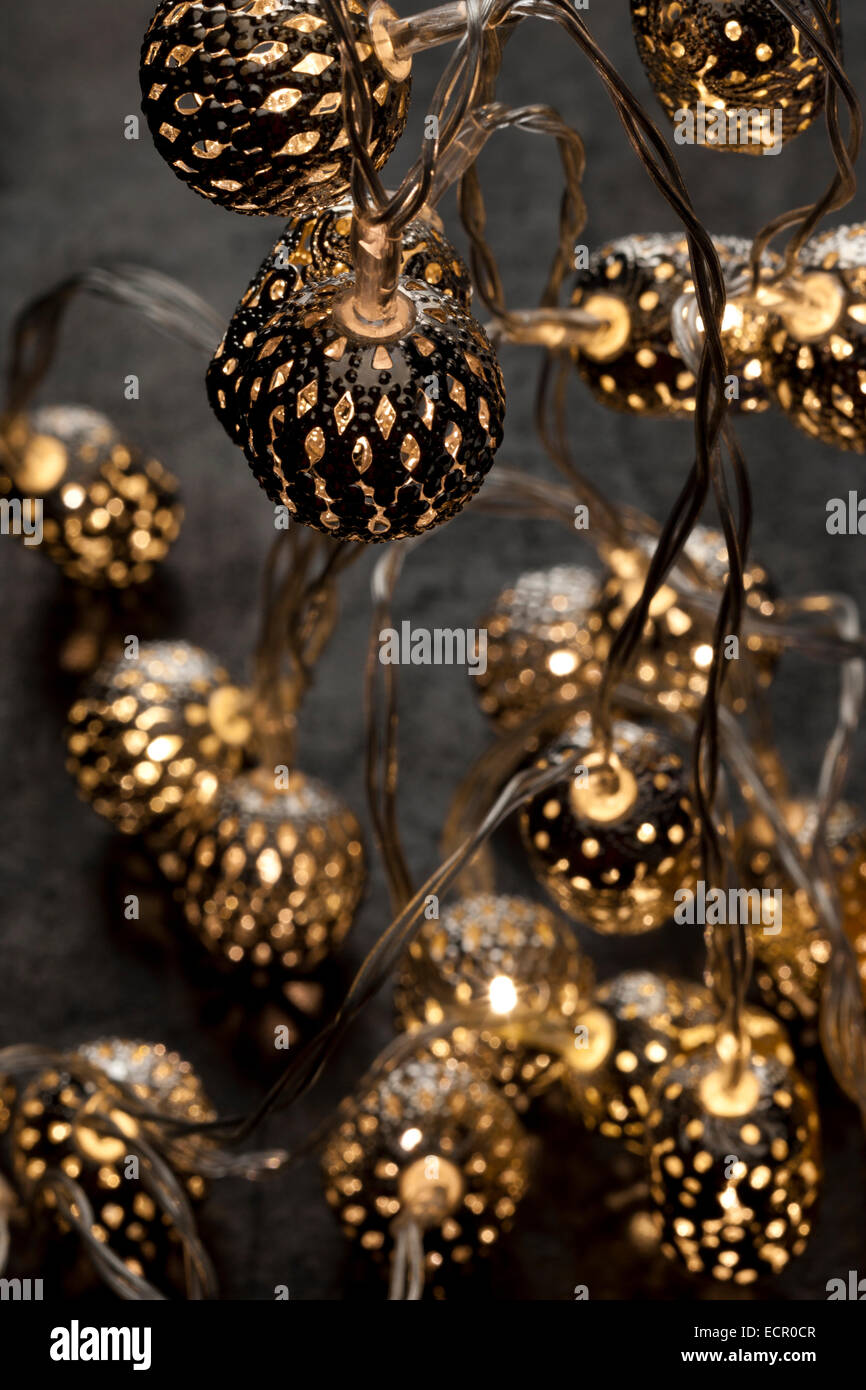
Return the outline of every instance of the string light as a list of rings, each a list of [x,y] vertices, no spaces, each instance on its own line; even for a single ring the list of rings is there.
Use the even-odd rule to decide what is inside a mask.
[[[142,105],[156,148],[177,175],[196,192],[238,213],[293,216],[320,207],[347,190],[353,151],[346,126],[340,45],[320,0],[227,0],[223,3],[162,1],[144,37],[141,58]],[[410,81],[393,81],[377,59],[370,38],[365,7],[351,0],[346,8],[372,116],[368,153],[377,170],[387,161],[406,123]]]
[[[536,763],[540,769],[549,766],[575,748],[584,754],[576,775],[570,775],[529,802],[521,817],[521,832],[534,873],[564,911],[604,934],[635,934],[651,930],[669,920],[674,891],[694,884],[698,873],[697,829],[683,760],[663,734],[621,720],[614,725],[611,751],[605,752],[587,719],[568,728]]]

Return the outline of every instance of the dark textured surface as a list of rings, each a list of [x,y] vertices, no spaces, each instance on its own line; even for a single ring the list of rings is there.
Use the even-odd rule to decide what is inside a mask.
[[[4,537],[0,549],[4,612],[0,682],[2,934],[1,1042],[67,1043],[111,1033],[162,1039],[194,1060],[220,1109],[236,1112],[255,1104],[275,1071],[275,1057],[254,1042],[269,1020],[203,970],[181,927],[103,823],[79,802],[63,767],[62,718],[75,686],[58,673],[58,656],[71,622],[72,602],[49,563]],[[24,298],[98,256],[144,261],[185,280],[228,316],[280,228],[210,206],[175,180],[149,142],[124,140],[123,119],[138,110],[137,51],[151,11],[147,0],[52,0],[40,6],[15,6],[6,18],[2,168],[2,325]],[[272,510],[209,409],[202,380],[207,358],[161,339],[132,317],[84,303],[70,315],[60,362],[43,399],[82,401],[103,409],[182,479],[188,515],[152,611],[143,618],[124,617],[121,631],[186,638],[212,650],[240,677],[248,672],[261,560],[272,531]],[[592,1298],[714,1298],[730,1290],[678,1276],[659,1257],[635,1251],[625,1238],[630,1208],[608,1206],[607,1196],[633,1181],[633,1159],[544,1112],[531,1120],[540,1139],[535,1180],[511,1235],[487,1266],[454,1286],[453,1298],[569,1299],[576,1284],[587,1284]],[[201,1220],[227,1298],[269,1299],[282,1283],[299,1299],[382,1298],[363,1258],[351,1259],[321,1193],[316,1165],[310,1162],[269,1187],[217,1186]],[[812,442],[774,412],[740,425],[756,492],[755,550],[786,594],[825,588],[864,597],[862,539],[826,535],[826,500],[862,485],[864,460]],[[554,102],[586,135],[589,246],[629,232],[672,230],[675,221],[640,169],[598,80],[576,50],[543,25],[524,28],[506,52],[502,99]],[[470,508],[418,550],[402,581],[397,613],[425,626],[474,626],[495,595],[524,569],[588,556],[562,529],[486,519]],[[453,789],[489,736],[464,673],[443,667],[403,672],[402,825],[411,865],[418,874],[434,867],[437,838]],[[538,297],[557,216],[556,153],[534,137],[503,136],[482,157],[490,224],[510,300],[518,308]],[[370,555],[345,584],[344,615],[304,712],[300,748],[303,768],[331,783],[363,816],[361,695]],[[821,1074],[827,1178],[812,1245],[778,1282],[746,1291],[756,1297],[821,1298],[828,1278],[866,1269],[864,1151],[856,1115]],[[672,501],[690,462],[690,426],[609,414],[575,381],[572,399],[575,453],[587,472],[612,493],[661,516]],[[768,216],[816,194],[830,175],[821,123],[775,160],[719,159],[711,151],[679,151],[696,206],[716,233],[748,235]],[[774,686],[778,736],[798,786],[809,788],[834,715],[835,672],[787,657]],[[383,995],[357,1026],[319,1089],[291,1120],[270,1126],[273,1141],[300,1135],[349,1089],[392,1031],[390,1000]],[[531,430],[533,355],[508,349],[502,356],[509,401],[502,461],[550,475]],[[688,971],[701,959],[698,937],[670,927],[637,941],[589,940],[600,975],[649,962]],[[626,0],[597,0],[587,20],[653,112],[660,115],[633,47]],[[344,979],[386,922],[388,901],[378,869],[342,960]],[[416,146],[427,95],[444,59],[435,53],[418,67],[410,130],[394,161],[404,168]],[[58,1289],[58,1259],[22,1232],[15,1235],[14,1270],[45,1274],[48,1291]],[[846,45],[852,77],[866,94],[866,12],[846,5]],[[502,891],[533,892],[513,837],[500,855]],[[155,906],[162,925],[148,934],[123,918],[123,896],[133,890]],[[862,751],[855,759],[849,791],[854,801],[866,797]],[[123,377],[140,375],[140,401],[124,401]],[[450,201],[443,209],[448,233],[462,247]]]

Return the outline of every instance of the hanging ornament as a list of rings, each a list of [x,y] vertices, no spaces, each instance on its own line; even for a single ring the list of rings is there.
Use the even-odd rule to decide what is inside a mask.
[[[551,569],[527,572],[500,594],[480,625],[488,634],[486,669],[475,676],[474,683],[482,710],[503,730],[516,728],[554,702],[575,700],[581,690],[599,685],[601,675],[598,645],[604,624],[600,612],[601,580],[584,566],[558,565]]]
[[[718,1047],[710,1045],[676,1059],[659,1077],[646,1124],[652,1195],[657,1207],[664,1254],[683,1261],[691,1273],[710,1273],[718,1280],[742,1286],[778,1272],[806,1246],[821,1178],[818,1110],[811,1087],[791,1066],[775,1056],[753,1055],[737,1076],[721,1055],[733,1038],[723,1035]]]
[[[571,302],[607,324],[591,335],[574,355],[578,371],[596,398],[611,409],[655,417],[692,418],[696,407],[696,377],[682,356],[673,335],[672,314],[680,296],[694,291],[687,240],[675,234],[643,234],[617,239],[589,255],[588,265],[577,270]],[[733,406],[753,413],[769,408],[768,379],[769,333],[779,323],[773,312],[758,305],[730,302],[724,312],[721,335],[729,375],[736,379],[737,394],[730,399]],[[750,263],[751,243],[736,237],[713,238],[727,281],[736,280]],[[779,257],[766,252],[762,262],[767,273],[782,266]]]
[[[180,859],[187,869],[181,892],[185,916],[207,947],[234,966],[245,965],[263,977],[274,972],[281,976],[306,976],[341,943],[349,929],[363,891],[366,875],[360,827],[353,813],[328,787],[295,771],[288,776],[285,789],[276,789],[273,775],[260,768],[225,781],[217,791],[203,821],[188,832],[180,847]],[[294,997],[291,982],[285,985],[289,998]]]
[[[62,1231],[77,1229],[98,1269],[116,1286],[126,1271],[135,1279],[178,1284],[182,1276],[181,1244],[185,1260],[192,1256],[201,1274],[203,1253],[192,1245],[188,1230],[177,1227],[187,1212],[182,1189],[195,1199],[204,1195],[204,1181],[195,1171],[196,1156],[201,1157],[206,1140],[192,1139],[171,1147],[169,1168],[158,1119],[145,1119],[129,1108],[128,1091],[142,1107],[160,1117],[199,1123],[214,1119],[214,1112],[191,1065],[160,1044],[111,1038],[85,1045],[13,1086],[8,1112],[11,1171],[24,1204],[52,1212]]]
[[[183,641],[141,644],[137,656],[110,662],[97,671],[87,691],[71,705],[67,733],[67,765],[84,800],[125,834],[146,833],[172,836],[201,813],[216,793],[220,777],[238,769],[250,731],[242,693],[228,684],[226,674],[207,653]]]
[[[547,768],[577,749],[584,753],[579,767],[528,803],[521,816],[521,832],[534,874],[566,913],[605,934],[636,934],[657,928],[672,917],[676,890],[693,888],[698,870],[698,829],[690,799],[688,774],[681,757],[662,733],[621,720],[614,724],[611,751],[606,754],[587,717],[566,730],[537,762],[539,768]]]
[[[697,710],[704,697],[713,656],[714,614],[691,604],[670,584],[662,584],[655,593],[631,674],[641,687],[654,694],[660,705],[672,712]],[[644,549],[617,549],[606,552],[612,574],[605,584],[597,612],[603,626],[595,646],[600,661],[606,656],[610,643],[641,596],[651,556],[649,545]],[[727,547],[722,532],[697,525],[686,542],[685,557],[696,567],[708,588],[720,596],[728,575]],[[745,611],[761,619],[770,619],[776,611],[773,585],[765,569],[758,561],[749,561],[744,571]],[[766,635],[754,633],[741,635],[739,643],[753,659],[750,669],[759,689],[768,689],[772,681],[779,649]],[[752,694],[738,677],[741,668],[737,665],[728,683],[728,696],[735,713],[744,712]]]
[[[639,53],[659,101],[674,122],[678,143],[702,144],[715,149],[755,154],[778,153],[783,144],[807,128],[823,109],[825,70],[808,38],[808,32],[821,33],[819,23],[806,0],[792,0],[802,19],[802,29],[795,27],[771,0],[648,0],[631,0],[632,25]],[[839,24],[836,0],[827,0],[828,15]]]
[[[801,295],[800,302],[793,302],[782,312],[782,325],[773,336],[773,385],[777,402],[796,425],[815,438],[841,449],[866,453],[866,222],[831,230],[810,240],[800,253],[801,272],[790,284]]]
[[[756,964],[755,979],[766,1004],[784,1019],[814,1021],[818,1015],[826,966],[833,950],[830,928],[819,918],[806,893],[790,878],[777,851],[775,834],[768,820],[758,812],[742,827],[737,844],[742,883],[764,895],[759,922],[754,913],[751,931]],[[826,828],[827,843],[836,876],[844,930],[855,943],[866,914],[866,822],[860,810],[844,802],[834,806]],[[817,825],[817,807],[814,803],[793,801],[783,807],[785,821],[802,853],[809,853]]]
[[[179,533],[184,510],[177,499],[177,482],[160,464],[122,440],[108,418],[83,406],[65,405],[38,408],[28,414],[6,417],[0,436],[0,493],[22,509],[22,518],[32,524],[41,516],[41,548],[71,581],[94,587],[122,588],[147,582]]]
[[[239,439],[256,478],[274,504],[285,506],[294,519],[343,540],[385,541],[415,535],[452,517],[479,489],[501,440],[505,398],[499,364],[481,327],[456,301],[419,280],[400,280],[396,295],[399,326],[392,334],[366,336],[346,326],[342,313],[351,311],[354,281],[346,276],[296,295],[264,330],[240,366],[231,414],[237,413]],[[223,363],[219,352],[210,367],[212,396],[218,371],[235,372],[234,358]]]
[[[223,2],[162,0],[144,37],[141,58],[142,107],[157,149],[178,176],[199,194],[239,213],[294,216],[322,206],[348,189],[353,152],[346,126],[340,41],[320,0],[227,0]],[[368,152],[376,170],[386,163],[403,130],[407,115],[410,80],[392,80],[374,53],[364,5],[350,0],[347,10],[371,115]]]
[[[580,951],[572,930],[542,906],[522,898],[484,893],[465,897],[444,911],[440,920],[426,920],[403,958],[394,992],[398,1028],[411,1030],[456,1018],[459,1024],[430,1045],[436,1056],[452,1054],[471,1062],[487,1077],[492,1077],[519,1108],[526,1098],[559,1078],[562,1068],[550,1037],[558,1031],[570,1032],[576,1010],[592,989],[593,972],[590,960]],[[460,1022],[460,1012],[470,1010],[472,1021]],[[487,1015],[478,1024],[473,1020],[478,1012]]]
[[[520,1122],[505,1098],[467,1065],[453,1057],[437,1059],[422,1051],[386,1067],[363,1088],[357,1098],[343,1103],[341,1119],[326,1142],[321,1165],[326,1197],[349,1237],[359,1240],[364,1249],[387,1257],[410,1226],[414,1228],[420,1264],[430,1274],[442,1274],[490,1248],[508,1227],[528,1182],[528,1142]]]
[[[290,220],[241,300],[206,376],[210,404],[229,434],[242,445],[244,441],[244,418],[235,409],[235,397],[244,380],[244,367],[260,332],[283,310],[287,299],[301,290],[350,272],[352,263],[351,238],[353,204],[346,198],[317,213]],[[423,218],[416,218],[403,229],[400,275],[422,281],[468,309],[472,291],[469,274],[456,251],[442,234],[440,218],[429,209]]]

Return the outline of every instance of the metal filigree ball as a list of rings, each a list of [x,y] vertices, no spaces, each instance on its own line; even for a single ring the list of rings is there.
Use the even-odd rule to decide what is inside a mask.
[[[559,1079],[562,1067],[553,1039],[556,1032],[569,1033],[578,1005],[592,990],[593,972],[589,959],[581,952],[572,929],[539,904],[521,898],[484,893],[464,898],[445,910],[439,920],[426,920],[402,960],[394,992],[398,1027],[410,1030],[460,1017],[461,1011],[471,1010],[471,1016],[429,1044],[436,1056],[454,1055],[473,1062],[487,1077],[492,1077],[519,1108],[529,1096]]]
[[[597,645],[604,624],[599,609],[602,585],[598,576],[583,566],[559,565],[551,569],[528,572],[500,594],[481,625],[488,633],[486,670],[473,678],[482,710],[503,730],[516,728],[554,702],[572,702],[584,688],[597,686],[602,675]]]
[[[366,1251],[389,1254],[394,1238],[394,1223],[412,1216],[424,1229],[425,1264],[431,1275],[463,1264],[492,1245],[509,1225],[528,1182],[528,1141],[518,1118],[504,1097],[465,1063],[453,1058],[439,1059],[421,1052],[388,1068],[366,1084],[358,1098],[344,1102],[341,1119],[327,1141],[321,1162],[326,1197],[348,1236],[357,1239]]]
[[[691,1273],[709,1273],[718,1280],[741,1286],[780,1272],[791,1258],[804,1250],[810,1231],[821,1178],[818,1110],[811,1088],[795,1070],[774,1056],[753,1057],[736,1089],[727,1088],[719,1055],[711,1045],[674,1061],[659,1078],[647,1120],[652,1196],[657,1206],[663,1253],[684,1263]]]
[[[829,320],[822,325],[819,318],[813,326],[808,318],[801,324],[790,318],[773,336],[773,384],[776,401],[793,422],[809,435],[835,447],[862,453],[866,451],[866,223],[838,228],[813,238],[803,249],[800,259],[804,275],[823,274],[810,281],[819,305],[825,300],[829,308]]]
[[[636,934],[657,928],[672,917],[676,890],[694,888],[698,867],[698,829],[689,793],[689,777],[681,756],[662,733],[624,721],[614,723],[612,764],[605,762],[589,720],[577,721],[553,742],[536,764],[540,769],[552,766],[576,749],[582,756],[577,768],[529,802],[521,814],[521,832],[532,869],[559,906],[571,916],[605,934]]]
[[[343,67],[338,40],[318,0],[224,0],[220,2],[162,0],[143,39],[140,73],[143,108],[156,148],[177,175],[196,192],[236,212],[287,216],[313,210],[347,191],[351,168],[351,148],[346,126],[343,91]],[[356,39],[373,118],[369,152],[377,170],[387,161],[406,123],[410,81],[392,82],[372,50],[365,7],[356,0],[347,0],[348,17]]]
[[[674,5],[667,0],[631,0],[632,25],[639,53],[659,101],[673,121],[686,109],[694,113],[701,103],[707,114],[757,111],[762,117],[757,127],[727,124],[723,139],[714,136],[712,124],[707,125],[705,140],[698,131],[687,143],[702,143],[712,148],[758,154],[774,150],[807,128],[823,109],[825,71],[807,35],[821,30],[806,0],[792,0],[803,25],[797,29],[770,0],[682,0]],[[838,22],[837,0],[828,0],[828,14]]]
[[[778,853],[774,831],[764,816],[755,813],[739,832],[737,854],[743,887],[779,896],[780,912],[770,910],[775,905],[768,899],[762,920],[750,927],[756,961],[755,980],[768,1007],[786,1019],[813,1021],[818,1017],[826,966],[833,950],[829,927],[819,918],[804,891],[790,878]],[[866,820],[860,810],[845,802],[835,805],[827,826],[827,844],[835,870],[844,930],[855,940],[866,916]],[[817,824],[817,807],[815,803],[794,801],[784,807],[785,820],[802,852],[809,853]]]
[[[135,1116],[120,1086],[126,1087],[143,1106],[167,1116],[192,1122],[212,1120],[216,1115],[191,1065],[160,1044],[111,1038],[82,1046],[62,1064],[47,1069],[23,1085],[13,1111],[10,1138],[12,1170],[23,1199],[54,1211],[62,1230],[69,1227],[58,1209],[58,1186],[72,1182],[88,1201],[94,1218],[89,1233],[110,1248],[136,1276],[163,1275],[178,1241],[177,1229],[154,1198],[144,1177],[131,1174],[127,1156],[138,1155],[139,1173],[147,1167],[148,1159],[138,1148],[139,1139],[160,1150],[159,1123]],[[202,1197],[205,1185],[199,1174],[185,1172],[181,1181],[192,1198]],[[82,1061],[105,1075],[101,1083],[79,1065]],[[194,1140],[188,1154],[194,1164],[195,1146],[206,1141]],[[65,1193],[74,1200],[75,1193],[67,1187]]]
[[[400,280],[401,293],[411,302],[415,321],[399,340],[375,343],[349,339],[334,318],[334,304],[350,291],[351,279],[344,277],[296,295],[260,335],[235,378],[236,361],[219,352],[209,367],[209,389],[219,408],[241,421],[238,439],[256,477],[273,503],[285,506],[296,520],[344,540],[387,541],[421,533],[455,515],[480,488],[503,435],[504,393],[498,361],[482,329],[458,303],[418,280]],[[231,401],[219,380],[233,381]]]
[[[677,234],[644,234],[617,239],[589,255],[588,265],[577,270],[571,302],[607,322],[609,327],[593,335],[574,355],[578,371],[596,398],[611,409],[654,417],[690,418],[696,409],[696,377],[683,359],[672,333],[672,314],[678,298],[694,291],[687,241]],[[750,412],[763,411],[769,406],[768,379],[769,334],[779,321],[770,312],[732,303],[727,306],[721,328],[728,373],[737,379],[737,392],[731,405]],[[749,262],[751,243],[731,236],[713,238],[727,281],[735,281]],[[768,270],[782,265],[778,257],[769,252],[763,260]]]
[[[353,204],[345,198],[321,211],[291,220],[260,267],[236,309],[216,356],[219,366],[208,372],[207,382],[210,404],[234,441],[242,443],[243,418],[233,409],[235,394],[241,383],[245,364],[261,330],[283,310],[287,299],[301,290],[351,272],[351,235]],[[425,282],[468,309],[472,293],[471,280],[461,258],[442,233],[436,213],[431,213],[429,219],[416,218],[404,228],[401,274],[407,278]]]
[[[704,698],[713,655],[714,615],[679,597],[674,586],[664,584],[657,590],[630,672],[631,678],[671,712],[696,710]],[[603,660],[614,637],[641,596],[651,555],[649,544],[644,551],[614,551],[609,556],[612,572],[605,585],[598,609],[603,627],[595,644],[599,659]],[[724,693],[737,713],[745,709],[750,691],[743,679],[747,656],[752,658],[747,668],[761,690],[771,686],[779,650],[771,638],[759,633],[743,634],[740,639],[741,664],[733,662]],[[686,557],[696,566],[705,585],[720,597],[728,573],[727,550],[723,533],[698,525],[692,532],[685,546]],[[750,559],[744,572],[745,612],[765,620],[775,614],[774,587],[763,565]]]
[[[189,831],[181,850],[187,869],[182,894],[185,916],[208,948],[233,965],[245,965],[256,971],[305,975],[312,971],[341,943],[349,929],[362,894],[366,875],[360,825],[350,810],[326,785],[293,772],[285,789],[275,789],[274,777],[259,770],[242,774],[221,785],[202,825]]]
[[[147,582],[178,536],[183,516],[175,479],[162,465],[122,439],[108,418],[83,406],[47,406],[7,420],[0,438],[0,494],[21,507],[24,521],[34,524],[33,503],[42,510],[40,547],[71,581],[97,588],[123,588]]]
[[[69,710],[67,734],[67,766],[82,797],[124,834],[144,833],[171,836],[198,818],[217,792],[220,777],[238,770],[250,731],[239,690],[229,685],[227,675],[211,656],[188,643],[179,641],[142,644],[137,657],[109,662],[97,671],[86,691]]]

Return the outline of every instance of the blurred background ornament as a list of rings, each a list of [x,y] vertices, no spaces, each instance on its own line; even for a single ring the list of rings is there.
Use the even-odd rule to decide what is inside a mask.
[[[676,124],[684,111],[700,118],[701,108],[708,118],[705,138],[698,118],[696,135],[679,143],[700,143],[712,148],[758,154],[775,152],[810,125],[823,109],[825,73],[808,33],[821,34],[820,26],[807,0],[793,0],[793,6],[801,17],[802,28],[795,27],[771,0],[646,0],[631,0],[632,25],[639,53],[661,105]],[[760,114],[758,129],[731,132],[730,123],[741,112]],[[726,129],[721,138],[712,136],[716,111],[725,118]],[[839,24],[837,0],[827,0],[828,14]]]
[[[344,277],[295,295],[277,318],[269,323],[242,363],[231,412],[239,418],[238,437],[257,480],[275,505],[284,505],[293,519],[343,540],[384,541],[421,533],[453,516],[479,489],[501,441],[504,406],[502,377],[496,357],[481,327],[457,302],[419,280],[400,280],[396,296],[404,322],[393,335],[366,340],[343,328],[340,307],[353,301],[354,281]],[[219,350],[209,369],[212,396],[220,373],[233,365]]]
[[[184,641],[143,643],[135,656],[125,656],[98,669],[85,693],[70,708],[67,735],[67,766],[83,798],[122,832],[173,837],[199,816],[215,795],[221,778],[239,769],[251,728],[243,692],[230,685],[225,671],[205,652]]]
[[[826,968],[832,952],[832,934],[801,887],[797,885],[786,870],[771,824],[761,813],[754,813],[740,830],[736,846],[742,882],[751,890],[777,895],[781,910],[773,913],[771,920],[751,928],[756,965],[755,980],[767,1005],[786,1020],[817,1020]],[[855,947],[862,934],[866,911],[866,820],[860,810],[842,801],[833,808],[826,829],[827,844],[836,875],[843,927]],[[783,807],[785,822],[801,852],[808,855],[817,829],[817,804],[805,801],[788,801]],[[857,951],[862,965],[866,966],[866,941]]]
[[[439,920],[425,920],[403,958],[394,988],[398,1028],[413,1030],[443,1023],[443,1033],[428,1045],[436,1057],[452,1055],[471,1062],[485,1076],[496,1081],[517,1108],[525,1107],[527,1097],[550,1085],[561,1076],[562,1064],[557,1051],[557,1034],[570,1033],[576,1011],[592,989],[593,971],[589,958],[581,952],[572,929],[543,906],[522,898],[484,893],[463,898],[444,910]]]
[[[521,815],[521,833],[533,871],[560,907],[572,917],[605,934],[636,934],[652,930],[671,918],[676,890],[693,887],[699,866],[697,825],[690,796],[688,770],[670,740],[659,731],[616,720],[608,753],[588,717],[574,721],[537,761],[537,768],[549,767],[577,748],[585,754],[577,768],[527,804]]]
[[[121,439],[113,424],[103,415],[78,405],[41,406],[28,414],[6,416],[0,434],[0,493],[34,523],[41,514],[41,535],[33,543],[53,560],[69,580],[96,588],[121,588],[146,583],[178,535],[183,517],[176,481],[161,464]]]
[[[574,356],[578,371],[596,398],[611,409],[654,417],[694,418],[696,377],[677,346],[672,327],[672,311],[682,295],[695,293],[687,241],[681,234],[640,234],[617,239],[594,251],[575,277],[571,302],[607,324],[589,336]],[[737,379],[737,395],[731,399],[734,407],[754,413],[768,409],[768,336],[778,321],[771,311],[749,302],[727,304],[722,321],[722,340],[729,374]],[[727,282],[734,282],[749,265],[751,242],[733,237],[713,237]],[[781,267],[781,259],[767,252],[761,262],[767,274]]]
[[[710,1045],[675,1059],[659,1076],[646,1124],[653,1198],[657,1206],[664,1254],[682,1261],[691,1273],[707,1272],[720,1281],[745,1286],[782,1271],[792,1256],[802,1253],[808,1239],[821,1180],[819,1119],[814,1093],[797,1071],[777,1057],[754,1054],[739,1074],[733,1073],[716,1046]]]
[[[782,324],[772,336],[772,366],[774,395],[780,407],[804,432],[834,447],[866,453],[866,222],[837,228],[813,237],[800,252],[799,273],[790,280],[790,291],[801,295],[801,303],[795,299],[782,314]]]
[[[528,1141],[519,1120],[505,1098],[462,1060],[434,1058],[423,1050],[384,1066],[379,1074],[366,1079],[356,1098],[343,1102],[340,1118],[323,1148],[322,1173],[326,1197],[348,1236],[376,1255],[397,1254],[408,1227],[415,1227],[409,1297],[420,1298],[424,1275],[441,1276],[490,1248],[509,1226],[528,1182]]]
[[[488,636],[486,668],[472,679],[483,711],[503,730],[515,729],[556,701],[567,703],[577,698],[582,689],[596,687],[602,675],[598,648],[604,627],[600,609],[602,583],[598,575],[585,566],[558,565],[550,569],[526,572],[498,596],[491,609],[480,621]]]
[[[206,1140],[169,1141],[161,1129],[161,1120],[178,1120],[194,1124],[210,1121],[215,1114],[191,1065],[160,1044],[111,1038],[84,1045],[72,1054],[52,1054],[57,1064],[43,1066],[32,1078],[18,1081],[10,1108],[9,1147],[12,1175],[24,1204],[50,1211],[63,1233],[75,1228],[99,1273],[124,1297],[160,1297],[148,1285],[187,1287],[190,1297],[213,1292],[213,1273],[196,1236],[186,1195],[198,1200],[206,1187],[194,1164],[203,1157]],[[0,1055],[0,1065],[15,1065],[15,1055],[25,1049],[8,1049]]]
[[[235,967],[244,967],[262,978],[275,975],[293,999],[292,977],[309,975],[345,939],[363,892],[366,876],[361,829],[353,813],[328,787],[295,771],[287,775],[285,788],[277,788],[273,772],[260,768],[222,782],[202,821],[183,836],[178,852],[185,876],[181,889],[185,916],[207,948]]]
[[[235,212],[268,215],[296,215],[321,207],[348,189],[353,151],[346,124],[343,62],[339,37],[321,0],[195,0],[194,4],[162,0],[141,44],[142,107],[157,150],[178,176],[196,192]],[[366,150],[376,170],[386,162],[403,130],[407,116],[410,80],[393,81],[380,63],[371,44],[366,8],[356,0],[348,0],[346,11],[354,38],[366,104],[371,118]]]

